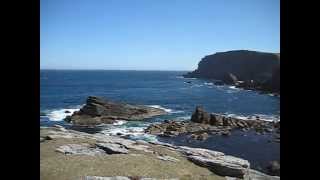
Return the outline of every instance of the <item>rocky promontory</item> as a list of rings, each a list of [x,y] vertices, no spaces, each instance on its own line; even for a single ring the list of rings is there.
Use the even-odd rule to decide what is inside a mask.
[[[166,112],[162,109],[140,105],[132,105],[124,103],[115,102],[98,97],[93,96],[89,96],[86,101],[86,105],[79,110],[75,112],[70,116],[69,116],[64,120],[71,123],[74,125],[93,126],[98,125],[103,123],[106,124],[114,123],[117,120],[126,120],[128,121],[133,120],[137,121],[141,120],[155,116],[166,114]]]
[[[219,80],[226,84],[235,85],[238,87],[246,89],[251,89],[264,91],[276,93],[280,93],[280,53],[270,53],[253,51],[243,50],[233,50],[235,51],[220,52],[210,55],[206,56],[199,62],[198,67],[195,71],[189,73],[182,76],[189,78],[202,78],[206,79]]]

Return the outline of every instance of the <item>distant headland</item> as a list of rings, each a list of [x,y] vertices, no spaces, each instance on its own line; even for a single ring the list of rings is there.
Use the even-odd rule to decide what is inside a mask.
[[[240,88],[251,89],[280,94],[280,53],[274,53],[262,52],[246,50],[234,50],[232,51],[220,52],[210,55],[205,56],[199,63],[197,69],[182,76],[186,78],[200,78],[218,80],[226,84],[234,85]]]

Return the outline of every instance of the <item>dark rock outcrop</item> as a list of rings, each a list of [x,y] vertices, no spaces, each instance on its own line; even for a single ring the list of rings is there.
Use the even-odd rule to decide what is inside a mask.
[[[209,124],[210,120],[210,115],[206,112],[202,109],[204,108],[198,106],[195,111],[192,115],[191,120],[193,122],[200,123],[204,123]]]
[[[195,110],[191,117],[191,121],[184,121],[180,122],[171,120],[172,121],[167,120],[160,124],[154,124],[149,126],[145,131],[147,133],[158,135],[166,137],[171,137],[176,136],[180,134],[187,133],[192,133],[190,137],[197,140],[203,140],[207,139],[211,135],[220,135],[229,136],[232,129],[239,129],[245,131],[247,131],[251,129],[256,131],[258,135],[259,134],[270,133],[275,133],[275,142],[280,142],[280,121],[274,122],[265,121],[257,119],[247,120],[229,117],[219,114],[212,113],[210,114],[203,109],[202,107],[198,106]]]
[[[195,71],[189,73],[182,76],[189,78],[200,78],[220,80],[227,84],[238,85],[243,88],[255,89],[263,91],[268,91],[278,93],[280,93],[280,53],[270,53],[253,51],[243,50],[237,50],[233,51],[221,52],[206,56],[199,62],[198,67]]]
[[[155,116],[165,114],[167,113],[164,110],[156,108],[140,105],[131,105],[122,103],[114,102],[97,97],[91,96],[87,98],[86,105],[79,110],[81,111],[73,112],[72,116],[68,116],[65,120],[72,123],[74,125],[87,125],[85,126],[98,125],[102,123],[108,124],[112,123],[116,120],[141,120]]]

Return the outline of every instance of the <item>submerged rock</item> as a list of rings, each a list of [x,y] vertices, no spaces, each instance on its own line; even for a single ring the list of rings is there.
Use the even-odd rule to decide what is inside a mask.
[[[191,135],[191,138],[202,141],[207,139],[209,137],[208,133],[204,132],[205,133],[196,134],[196,133]]]
[[[65,119],[68,122],[72,123],[73,125],[77,125],[92,126],[102,124],[102,123],[107,124],[113,123],[117,120],[141,120],[155,116],[165,114],[167,113],[164,110],[157,108],[140,105],[131,105],[123,103],[114,102],[97,97],[89,96],[86,101],[86,105],[80,109],[80,111],[75,112],[70,116]]]

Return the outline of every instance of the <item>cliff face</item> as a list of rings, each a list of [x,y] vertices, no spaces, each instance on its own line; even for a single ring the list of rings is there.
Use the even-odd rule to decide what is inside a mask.
[[[280,53],[269,53],[253,51],[241,50],[234,50],[236,51],[221,52],[206,56],[200,61],[196,70],[185,75],[183,77],[203,78],[221,80],[228,84],[233,84],[237,81],[248,81],[260,84],[264,87],[267,86],[273,86],[269,89],[280,89]]]

